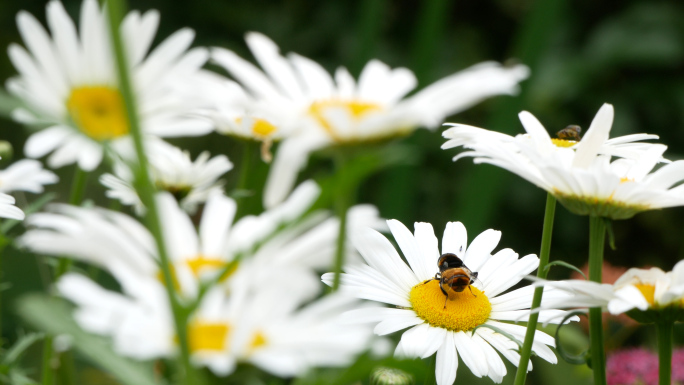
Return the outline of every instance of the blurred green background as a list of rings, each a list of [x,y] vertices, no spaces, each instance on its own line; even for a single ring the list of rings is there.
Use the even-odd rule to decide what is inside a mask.
[[[447,120],[514,134],[523,131],[516,114],[523,109],[531,112],[553,133],[571,123],[586,128],[603,102],[613,103],[616,113],[611,137],[642,132],[660,135],[660,141],[670,146],[666,156],[672,160],[684,158],[684,3],[677,1],[632,0],[628,1],[555,0],[409,1],[368,0],[364,1],[211,1],[137,1],[128,4],[133,10],[157,9],[162,13],[157,42],[181,27],[192,27],[197,33],[195,45],[227,47],[252,60],[242,38],[247,31],[261,31],[273,39],[284,53],[292,51],[314,59],[332,71],[341,64],[357,74],[368,59],[377,58],[394,67],[405,66],[415,71],[421,86],[476,63],[487,60],[521,62],[531,67],[531,75],[516,98],[501,95]],[[439,235],[447,221],[461,220],[469,230],[470,238],[489,227],[503,231],[500,247],[510,247],[521,254],[538,253],[545,193],[520,178],[488,165],[475,166],[468,158],[453,164],[454,151],[442,151],[440,129],[435,132],[420,130],[397,143],[407,148],[406,163],[380,171],[361,186],[358,201],[376,204],[382,215],[409,224],[415,221],[431,222]],[[631,220],[614,223],[616,250],[606,250],[606,261],[624,267],[657,266],[669,271],[684,255],[684,207],[639,214]],[[11,301],[23,293],[44,289],[48,284],[45,271],[39,271],[35,258],[10,248],[5,252],[3,281],[12,284],[4,293],[2,335],[11,342],[24,327],[13,314]],[[558,207],[551,257],[580,266],[587,260],[588,219],[572,215]],[[21,8],[45,22],[45,1],[0,1],[0,47],[21,41],[13,18]],[[590,381],[587,369],[565,365],[552,366],[535,360],[535,370],[529,378],[529,384],[574,384]],[[239,169],[243,144],[214,134],[176,142],[196,155],[203,150],[227,154]],[[609,336],[623,332],[618,344],[655,346],[652,328],[628,328],[617,322]],[[5,118],[0,124],[0,137],[15,145],[15,159],[19,159],[27,131]],[[67,197],[72,169],[58,170],[63,181],[58,188],[52,188],[63,202]],[[90,177],[88,197],[107,206],[95,177]],[[5,79],[16,74],[6,55],[0,55],[0,78]],[[81,1],[63,1],[69,13],[77,19]],[[315,161],[300,177],[319,176],[323,173]],[[28,356],[26,366],[38,367],[39,350]],[[462,364],[457,381],[467,382],[471,376]],[[0,113],[5,116],[12,102],[0,98]],[[227,176],[228,191],[237,183],[236,171]],[[567,278],[567,270],[552,270],[551,278]],[[682,327],[677,327],[678,344],[682,343]],[[36,198],[17,196],[21,204]],[[261,165],[257,173],[263,176],[267,166]],[[505,382],[513,379],[511,367]]]

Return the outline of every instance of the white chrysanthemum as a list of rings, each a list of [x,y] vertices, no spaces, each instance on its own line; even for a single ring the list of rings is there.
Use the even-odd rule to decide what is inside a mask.
[[[232,164],[225,155],[219,155],[211,158],[208,152],[201,153],[195,161],[191,160],[189,153],[162,141],[153,141],[148,143],[147,152],[152,180],[159,190],[168,191],[178,199],[182,208],[188,212],[194,213],[198,205],[204,203],[212,193],[223,193],[221,176],[233,168]],[[133,185],[134,181],[134,173],[124,161],[118,159],[114,164],[114,174],[103,174],[100,178],[100,182],[109,189],[105,194],[110,198],[119,200],[126,205],[133,205],[139,214],[144,212],[144,206]]]
[[[548,301],[545,306],[560,307],[601,307],[613,314],[619,314],[635,310],[646,312],[652,310],[658,311],[669,307],[678,308],[684,310],[684,261],[679,261],[669,273],[657,268],[644,269],[632,268],[626,272],[613,284],[600,284],[595,282],[579,280],[551,281],[542,281],[536,284],[560,289],[571,294],[570,298],[564,301]]]
[[[684,205],[684,187],[673,187],[684,178],[684,160],[665,164],[655,172],[651,172],[658,163],[665,161],[662,156],[667,147],[660,144],[638,143],[634,141],[657,138],[650,135],[640,134],[608,139],[613,119],[613,106],[605,103],[598,112],[586,134],[578,143],[566,140],[552,139],[538,120],[528,112],[522,112],[519,116],[529,136],[512,137],[468,126],[458,125],[445,131],[444,136],[450,139],[441,147],[448,148],[462,146],[471,150],[457,155],[454,160],[467,156],[473,157],[476,163],[489,163],[513,172],[552,194],[564,205],[574,213],[621,219],[629,218],[639,211]],[[620,157],[611,161],[611,156]]]
[[[44,190],[44,185],[57,183],[58,178],[55,174],[48,170],[43,169],[42,164],[35,160],[23,159],[12,164],[4,170],[0,170],[0,192],[7,193],[14,191],[24,191],[34,193],[42,193]]]
[[[379,322],[375,328],[375,334],[384,335],[410,327],[402,336],[396,354],[425,358],[436,353],[436,378],[439,385],[451,384],[455,381],[459,355],[466,365],[477,377],[488,376],[499,383],[507,372],[505,366],[497,351],[517,366],[519,362],[518,345],[508,337],[523,341],[526,327],[505,322],[527,320],[534,289],[530,286],[503,293],[538,267],[539,259],[534,255],[528,255],[520,259],[512,249],[503,249],[493,255],[491,253],[498,243],[502,234],[498,231],[488,230],[478,235],[468,247],[466,228],[459,222],[448,222],[442,241],[442,254],[453,253],[471,270],[478,273],[475,283],[460,293],[452,292],[447,299],[434,277],[439,270],[437,264],[440,254],[432,226],[427,223],[415,223],[415,235],[397,220],[389,220],[389,227],[410,266],[406,265],[389,240],[376,231],[368,230],[354,239],[356,247],[369,265],[348,266],[341,280],[341,289],[357,297],[390,304],[397,308],[375,308],[361,309],[345,314],[349,320],[355,322]],[[547,345],[554,346],[554,338],[537,330],[532,349],[538,356],[552,363],[557,362],[555,355]],[[539,315],[542,322],[557,320],[565,313],[557,310],[545,310]],[[552,289],[544,292],[544,301],[569,297],[565,293]],[[323,276],[323,281],[330,285],[335,275],[329,273]]]
[[[270,173],[264,198],[267,206],[272,206],[284,198],[292,187],[299,169],[303,167],[310,152],[330,145],[371,141],[405,134],[420,126],[433,127],[441,123],[446,116],[462,110],[487,97],[500,94],[512,94],[518,91],[517,83],[528,76],[528,69],[522,65],[506,68],[497,63],[490,62],[482,63],[438,81],[410,97],[404,98],[418,84],[411,70],[404,68],[392,69],[375,59],[366,64],[357,83],[345,68],[340,66],[333,77],[317,63],[296,54],[289,54],[287,58],[280,55],[278,47],[269,38],[257,33],[250,33],[245,37],[248,45],[264,72],[227,49],[215,48],[212,52],[212,58],[235,78],[256,102],[250,112],[264,123],[290,133],[279,150]],[[234,119],[231,114],[227,119]]]
[[[22,210],[15,206],[15,199],[11,196],[0,192],[0,218],[6,218],[19,220],[23,220],[25,216],[24,212]]]
[[[13,117],[18,121],[47,127],[32,135],[25,144],[26,156],[37,158],[52,152],[47,162],[53,168],[75,163],[83,170],[92,170],[100,164],[103,153],[103,143],[110,142],[114,148],[126,145],[129,131],[123,100],[117,84],[117,78],[106,18],[95,0],[83,0],[78,31],[60,2],[53,0],[48,3],[46,12],[50,35],[32,15],[22,11],[17,16],[17,24],[27,49],[15,44],[9,46],[9,57],[20,75],[7,81],[7,89],[22,100],[27,107],[14,110]],[[166,39],[148,54],[158,26],[159,14],[156,10],[141,14],[135,10],[126,16],[120,28],[123,44],[127,54],[143,132],[150,135],[164,136],[201,135],[211,131],[211,124],[204,119],[190,115],[200,99],[185,97],[196,92],[192,90],[194,78],[207,58],[206,49],[188,49],[195,34],[189,29],[182,29]]]

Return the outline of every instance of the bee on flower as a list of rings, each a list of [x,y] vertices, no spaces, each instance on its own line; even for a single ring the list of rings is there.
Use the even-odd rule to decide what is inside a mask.
[[[497,383],[501,382],[507,371],[500,354],[517,366],[520,360],[517,341],[524,339],[526,327],[510,323],[527,320],[534,287],[528,286],[505,292],[538,267],[539,259],[534,255],[527,255],[521,258],[512,249],[504,249],[492,254],[500,239],[501,232],[490,229],[480,234],[468,246],[466,228],[459,222],[449,222],[444,232],[441,253],[432,226],[427,223],[416,223],[413,235],[400,221],[390,220],[388,225],[408,264],[404,262],[388,239],[370,228],[354,237],[354,244],[367,264],[356,266],[347,266],[342,277],[341,291],[356,297],[388,304],[394,307],[375,307],[355,310],[344,315],[349,322],[371,323],[376,324],[374,331],[379,335],[385,335],[405,329],[396,350],[397,355],[425,358],[436,354],[435,376],[439,385],[453,384],[460,357],[476,377],[488,376]],[[554,346],[554,338],[538,330],[534,337],[533,351],[544,360],[556,364],[557,358],[549,346]],[[460,285],[458,280],[447,280],[445,289],[445,271],[452,269],[463,269],[467,264],[468,285]],[[550,309],[541,312],[540,319],[544,322],[558,322],[566,312]],[[569,297],[567,293],[551,288],[545,290],[544,301],[561,301]],[[335,274],[327,273],[322,278],[326,284],[331,285]]]

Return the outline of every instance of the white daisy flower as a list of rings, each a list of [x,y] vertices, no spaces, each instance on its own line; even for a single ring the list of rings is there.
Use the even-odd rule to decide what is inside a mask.
[[[343,295],[332,293],[301,307],[304,299],[283,295],[284,288],[269,284],[244,301],[243,305],[235,313],[238,317],[234,320],[235,330],[232,351],[239,361],[248,362],[272,374],[282,377],[292,377],[301,376],[314,367],[343,367],[351,364],[355,356],[368,349],[373,339],[373,333],[371,325],[351,324],[340,320],[343,313],[363,305],[360,301]],[[237,310],[239,306],[232,306]]]
[[[664,309],[679,309],[680,317],[684,318],[684,260],[676,264],[671,272],[665,272],[658,268],[643,269],[631,268],[612,284],[600,284],[595,282],[579,280],[547,281],[541,281],[536,284],[553,287],[567,292],[573,296],[563,301],[550,301],[544,306],[559,307],[601,307],[613,314],[626,313],[639,321],[652,322],[657,313]]]
[[[225,155],[219,155],[210,159],[209,153],[205,151],[198,156],[195,161],[191,160],[189,153],[162,141],[150,141],[147,147],[147,152],[152,182],[156,185],[159,190],[167,191],[177,198],[182,208],[189,213],[194,213],[198,205],[206,202],[209,196],[215,193],[223,193],[221,176],[232,169],[233,165]],[[108,198],[120,200],[123,204],[134,206],[138,214],[143,214],[144,206],[133,185],[134,181],[134,173],[124,160],[116,159],[114,165],[114,174],[103,174],[100,178],[100,182],[109,189],[105,194]]]
[[[227,291],[217,287],[208,292],[199,307],[190,317],[188,324],[188,342],[192,362],[198,366],[206,366],[219,376],[231,374],[237,362],[249,362],[275,375],[289,377],[302,374],[313,366],[342,366],[350,364],[355,356],[367,348],[372,336],[372,329],[366,325],[352,325],[339,322],[341,313],[360,305],[358,301],[338,296],[328,296],[303,306],[310,298],[297,289],[298,283],[284,274],[270,278],[271,286],[260,286],[266,290],[250,294],[243,285],[227,295]],[[112,337],[115,351],[123,355],[143,360],[171,357],[178,353],[172,315],[161,282],[124,269],[111,272],[122,285],[122,293],[106,290],[82,275],[71,273],[64,276],[57,284],[58,292],[77,305],[74,315],[77,322],[87,331]]]
[[[205,99],[212,105],[201,113],[212,120],[218,133],[243,139],[261,142],[261,158],[268,163],[273,159],[270,150],[272,144],[288,136],[293,127],[281,124],[275,125],[289,112],[280,110],[281,106],[253,98],[249,95],[235,82],[217,75],[207,79],[202,87]]]
[[[44,190],[44,185],[57,183],[58,177],[52,172],[43,168],[41,163],[35,160],[23,159],[12,164],[4,170],[0,170],[0,192],[7,193],[14,191],[24,191],[34,193],[42,193]]]
[[[238,360],[252,361],[277,375],[299,374],[311,366],[348,364],[356,353],[366,348],[371,329],[367,326],[340,325],[336,315],[360,304],[343,299],[324,299],[300,308],[320,293],[321,284],[313,270],[325,258],[331,261],[338,230],[327,216],[316,214],[293,227],[271,237],[276,228],[300,217],[313,203],[319,192],[317,186],[311,182],[300,186],[286,202],[258,217],[247,217],[233,224],[236,207],[234,201],[220,194],[213,194],[207,202],[197,231],[188,216],[168,193],[157,196],[164,238],[172,265],[174,285],[182,300],[191,301],[197,298],[200,280],[217,275],[238,253],[246,253],[234,271],[228,271],[226,285],[215,286],[205,296],[188,323],[189,346],[194,364],[208,367],[218,375],[230,374]],[[75,319],[86,330],[112,337],[117,352],[140,360],[174,356],[177,350],[173,319],[159,269],[155,245],[151,235],[140,223],[123,214],[106,210],[53,204],[52,213],[33,214],[28,221],[33,228],[20,238],[19,244],[37,252],[59,256],[68,255],[97,265],[108,271],[121,285],[122,293],[107,291],[79,274],[68,274],[58,284],[59,291],[77,305]],[[366,226],[377,222],[377,215],[362,207],[358,214],[349,216],[353,226]],[[296,342],[295,336],[302,336],[308,330],[315,338]],[[249,252],[259,242],[265,243],[253,256]],[[284,366],[291,364],[290,373]]]
[[[304,166],[309,152],[336,144],[349,144],[378,140],[405,134],[420,126],[435,127],[447,116],[467,108],[485,98],[500,94],[515,94],[518,89],[517,83],[528,76],[528,68],[520,65],[508,69],[494,62],[482,63],[438,81],[410,97],[404,97],[418,85],[412,71],[405,68],[392,69],[377,60],[370,61],[363,70],[357,83],[343,66],[336,71],[334,78],[318,64],[294,53],[283,58],[274,42],[259,33],[249,33],[246,37],[247,43],[264,72],[230,51],[220,48],[213,48],[212,58],[235,78],[258,103],[253,106],[254,113],[262,119],[274,118],[266,123],[286,131],[292,131],[279,150],[270,172],[264,199],[269,207],[281,201],[293,186],[299,169]]]
[[[458,356],[477,377],[488,376],[499,384],[507,371],[497,351],[515,365],[519,364],[518,344],[510,338],[522,341],[526,332],[526,327],[506,322],[527,320],[534,289],[528,286],[502,294],[538,267],[539,259],[534,255],[528,255],[520,259],[512,249],[503,249],[492,256],[491,251],[497,246],[501,236],[500,231],[488,230],[478,235],[468,247],[466,228],[459,222],[448,222],[442,241],[442,255],[471,271],[471,284],[452,289],[442,290],[435,274],[440,271],[437,264],[440,254],[432,226],[427,223],[415,223],[415,235],[397,220],[389,220],[389,227],[409,266],[403,260],[389,241],[376,231],[368,230],[355,239],[355,245],[368,265],[346,267],[346,273],[342,275],[341,290],[357,297],[389,304],[397,308],[375,308],[361,309],[345,314],[348,319],[355,322],[379,322],[375,328],[375,334],[384,335],[410,327],[402,336],[395,354],[425,358],[436,353],[436,378],[439,385],[452,384],[457,376]],[[532,349],[538,356],[551,363],[558,362],[549,346],[554,346],[554,338],[537,330]],[[556,310],[543,310],[539,316],[542,323],[558,320],[566,313]],[[566,293],[552,288],[544,293],[544,301],[569,297]],[[335,276],[331,273],[323,275],[323,281],[330,285]],[[442,278],[449,274],[443,269]]]
[[[678,161],[667,164],[655,171],[651,172],[659,162],[668,162],[661,157],[667,147],[660,144],[639,143],[635,141],[658,138],[652,135],[638,134],[608,139],[613,119],[613,106],[604,103],[592,122],[586,134],[578,143],[572,140],[552,139],[538,120],[528,112],[522,112],[519,116],[528,135],[513,137],[459,124],[443,133],[449,140],[441,148],[449,148],[461,146],[471,149],[458,155],[453,160],[466,156],[473,157],[476,163],[489,163],[515,173],[555,196],[565,206],[574,213],[620,219],[626,219],[641,211],[684,205],[684,188],[674,186],[683,179],[684,161]],[[611,156],[620,157],[611,161]]]
[[[47,19],[50,35],[33,16],[23,11],[17,15],[17,24],[27,49],[15,44],[9,46],[9,57],[20,75],[7,81],[7,90],[23,101],[27,108],[19,108],[12,112],[16,121],[48,127],[30,136],[25,147],[26,156],[37,158],[52,152],[46,163],[53,168],[75,163],[83,170],[90,171],[100,164],[103,154],[103,143],[109,143],[115,148],[128,145],[129,131],[123,100],[117,84],[117,77],[105,15],[94,0],[83,0],[78,31],[60,2],[53,0],[47,4]],[[209,55],[205,49],[188,49],[195,34],[189,29],[179,30],[149,52],[159,21],[159,12],[149,11],[142,14],[134,10],[126,16],[120,28],[123,43],[131,69],[132,80],[143,132],[148,135],[165,136],[202,135],[211,131],[211,124],[207,120],[190,114],[197,108],[201,99],[184,97],[193,93],[192,82]]]
[[[169,193],[160,193],[156,198],[167,252],[173,267],[175,284],[185,300],[196,298],[201,282],[216,276],[230,262],[240,255],[239,269],[227,272],[230,285],[258,286],[262,280],[268,280],[272,270],[260,268],[265,265],[296,277],[305,293],[312,293],[311,287],[319,282],[315,271],[332,264],[340,221],[324,212],[316,212],[303,216],[315,202],[320,190],[314,182],[306,182],[299,186],[288,199],[280,205],[258,216],[247,216],[235,222],[236,202],[220,194],[212,194],[206,202],[198,228]],[[34,227],[18,240],[19,244],[39,253],[58,256],[66,255],[95,264],[106,269],[111,269],[113,264],[127,264],[139,274],[161,281],[157,252],[153,237],[139,222],[124,214],[102,209],[90,209],[64,205],[51,205],[51,212],[34,214],[28,220],[28,225]],[[381,227],[376,208],[364,205],[350,209],[348,226],[353,237],[355,227]],[[350,260],[354,260],[353,251],[349,248]]]
[[[11,196],[0,192],[0,218],[5,218],[18,220],[22,220],[26,217],[22,210],[15,206],[15,199]]]

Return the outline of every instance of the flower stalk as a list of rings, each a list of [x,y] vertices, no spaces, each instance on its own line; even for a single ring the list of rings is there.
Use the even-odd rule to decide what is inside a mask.
[[[656,329],[658,346],[659,368],[659,385],[670,385],[671,383],[672,362],[673,334],[673,321],[665,317],[665,319],[658,320],[656,323]]]
[[[349,174],[347,168],[347,156],[341,152],[336,154],[335,165],[337,175],[335,197],[335,209],[339,218],[339,227],[334,264],[334,277],[332,291],[337,291],[340,285],[342,268],[344,263],[347,221],[347,216],[349,208],[353,203],[355,188],[355,182],[350,180]]]
[[[191,364],[187,330],[187,314],[175,293],[169,259],[164,242],[155,199],[155,189],[148,172],[148,162],[145,152],[135,99],[126,58],[118,27],[121,23],[125,7],[123,0],[108,0],[106,4],[109,21],[109,29],[115,56],[120,89],[124,102],[130,131],[134,144],[138,160],[138,168],[136,174],[136,187],[147,209],[146,221],[148,228],[154,237],[158,252],[161,271],[163,275],[165,288],[171,305],[179,347],[180,359],[182,367],[180,383],[195,384],[195,371]]]
[[[556,200],[553,195],[547,194],[540,252],[540,262],[537,271],[537,277],[542,279],[546,278],[548,271],[546,267],[549,261],[549,258],[552,236],[556,204]],[[520,361],[516,373],[514,385],[523,385],[526,379],[527,371],[538,320],[539,312],[530,315],[522,348],[520,352]],[[538,308],[541,303],[543,292],[543,286],[535,288],[533,299],[531,306],[531,310]]]
[[[602,309],[599,307],[589,309],[590,334],[591,346],[591,364],[594,375],[594,384],[599,385],[606,385],[605,357],[603,336],[602,313]],[[601,284],[602,280],[603,251],[604,253],[606,225],[604,217],[590,216],[589,262],[589,280]]]

